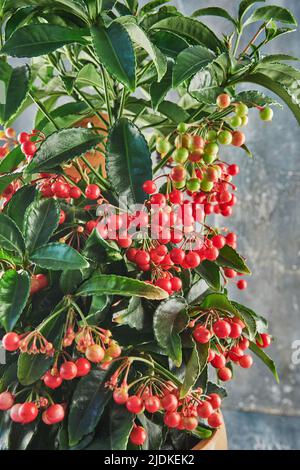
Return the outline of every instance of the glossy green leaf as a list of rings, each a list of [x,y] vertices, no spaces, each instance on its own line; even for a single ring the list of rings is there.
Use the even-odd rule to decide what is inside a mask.
[[[0,160],[0,174],[9,173],[16,169],[20,163],[24,161],[25,157],[21,150],[20,146],[16,146],[12,151],[8,153],[8,155]]]
[[[262,21],[267,22],[271,20],[289,24],[297,25],[297,22],[294,16],[288,9],[277,6],[273,6],[269,5],[271,6],[266,6],[259,8],[253,12],[253,14],[249,17],[245,23],[247,25],[258,21]]]
[[[18,378],[20,383],[25,386],[31,385],[43,376],[53,363],[53,357],[46,356],[45,354],[38,354],[34,355],[26,353],[21,353],[18,359]],[[60,344],[66,319],[66,312],[57,307],[55,312],[50,315],[40,326],[40,331],[47,340],[53,344],[54,348],[58,348]]]
[[[47,198],[45,199],[41,199],[34,202],[27,208],[24,219],[24,226],[23,231],[25,239],[26,249],[31,254],[34,250],[47,243],[55,230],[58,227],[60,214],[60,208],[58,202],[52,198]]]
[[[111,450],[126,450],[129,439],[129,436],[133,426],[134,416],[132,413],[128,412],[126,408],[113,403],[110,407],[109,427],[110,447]]]
[[[217,393],[221,398],[225,398],[228,396],[227,392],[225,388],[210,381],[208,381],[207,385],[206,394]]]
[[[116,192],[121,196],[127,198],[128,205],[139,203],[143,204],[147,196],[142,188],[143,182],[152,178],[152,167],[150,150],[144,137],[136,126],[132,122],[125,118],[121,118],[115,124],[111,130],[108,139],[107,147],[106,166],[108,176]]]
[[[0,59],[0,124],[4,124],[10,119],[16,116],[26,97],[29,87],[30,74],[28,66],[26,65],[14,68],[7,63]]]
[[[167,354],[177,367],[180,367],[182,360],[182,354],[181,341],[179,333],[185,329],[189,320],[186,310],[187,305],[185,299],[182,297],[173,297],[166,300],[159,305],[154,314],[153,323],[154,334],[159,345],[164,348]]]
[[[151,97],[152,105],[154,109],[157,109],[158,107],[163,101],[167,94],[172,88],[173,61],[172,63],[171,60],[168,64],[167,71],[161,82],[153,82],[150,87],[150,93]]]
[[[213,293],[206,296],[200,305],[201,309],[208,309],[212,308],[230,313],[234,315],[238,315],[238,311],[228,299],[226,295],[224,294],[217,293]]]
[[[69,129],[58,131],[48,137],[41,145],[35,155],[35,157],[31,162],[26,169],[27,173],[35,173],[51,169],[74,158],[80,157],[80,156],[98,145],[104,137],[97,134],[93,130],[82,128],[77,128],[75,129]]]
[[[23,225],[25,213],[27,208],[33,201],[36,195],[37,191],[34,185],[26,185],[22,187],[13,195],[8,204],[5,208],[5,213],[16,223],[20,230],[23,230]]]
[[[20,254],[24,253],[25,249],[25,244],[23,236],[21,232],[18,227],[12,219],[3,213],[0,213],[0,246],[6,250],[16,252]]]
[[[192,46],[182,51],[177,57],[173,71],[173,87],[175,88],[183,82],[191,77],[204,68],[215,59],[214,53],[208,49],[202,46]]]
[[[239,6],[239,20],[242,21],[244,17],[251,7],[256,3],[262,3],[266,1],[264,0],[242,0]]]
[[[168,31],[157,31],[152,34],[151,38],[155,45],[168,57],[172,58],[176,58],[180,52],[181,52],[189,46],[188,42],[178,34]]]
[[[5,40],[6,40],[19,28],[23,26],[29,22],[37,11],[35,7],[30,6],[26,6],[28,7],[25,7],[15,11],[10,17],[7,21],[5,27]]]
[[[77,294],[81,296],[94,295],[100,295],[104,294],[111,295],[132,296],[143,297],[148,299],[157,300],[165,299],[168,295],[165,291],[157,287],[139,280],[113,274],[109,275],[99,274],[95,274],[81,285]]]
[[[148,2],[140,9],[140,13],[141,15],[146,14],[165,4],[170,2],[170,0],[153,0]]]
[[[129,301],[128,307],[124,310],[122,310],[116,313],[113,318],[114,322],[120,325],[128,325],[132,328],[142,331],[144,327],[146,313],[145,313],[141,299],[137,297],[132,297]]]
[[[219,256],[216,261],[216,262],[218,266],[230,268],[235,270],[240,273],[247,274],[251,274],[251,272],[247,266],[243,258],[231,247],[227,245],[225,245],[220,251]]]
[[[62,272],[60,279],[60,287],[62,291],[65,295],[74,293],[77,289],[80,283],[82,282],[83,278],[82,272],[79,270],[66,270]]]
[[[299,58],[290,55],[284,54],[271,54],[261,58],[259,64],[276,63],[283,61],[299,61]]]
[[[0,322],[7,331],[12,331],[19,319],[25,306],[29,296],[30,284],[30,278],[26,271],[20,272],[13,270],[7,270],[0,279]]]
[[[250,350],[254,352],[265,364],[270,370],[274,376],[277,382],[279,383],[280,381],[275,363],[274,362],[262,349],[258,347],[255,343],[251,342],[250,345]]]
[[[162,53],[150,40],[146,34],[143,29],[138,26],[134,19],[129,19],[126,15],[125,17],[118,18],[118,21],[124,26],[130,37],[133,42],[134,43],[145,50],[150,57],[153,62],[155,66],[157,71],[158,81],[160,81],[165,74],[167,70],[167,61],[165,57]]]
[[[69,442],[70,446],[76,445],[85,436],[93,431],[97,425],[100,419],[106,405],[111,396],[110,390],[104,386],[112,372],[100,370],[93,370],[86,376],[81,378],[75,390],[73,395],[69,414],[68,423]]]
[[[181,16],[177,16],[164,19],[153,25],[151,29],[158,30],[164,30],[180,34],[180,36],[188,39],[197,44],[202,45],[210,49],[215,52],[224,50],[224,46],[223,44],[214,33],[214,32],[205,25],[197,20]]]
[[[120,249],[115,241],[111,240],[104,240],[97,229],[95,228],[89,237],[86,242],[84,250],[84,255],[91,260],[95,260],[95,252],[97,255],[97,259],[101,260],[102,263],[117,261],[123,259]]]
[[[197,274],[203,279],[204,279],[208,286],[215,290],[220,290],[220,271],[216,263],[212,262],[208,260],[203,260],[196,270]]]
[[[32,24],[24,26],[16,30],[14,34],[6,41],[1,51],[1,52],[14,57],[35,57],[49,53],[68,44],[76,43],[85,44],[84,33],[78,29],[73,29],[61,26],[49,24]]]
[[[90,109],[85,103],[81,102],[69,102],[71,103],[66,103],[49,112],[49,113],[59,128],[64,129],[72,127],[76,124],[82,119],[90,115]],[[43,131],[46,135],[50,135],[56,131],[56,128],[53,123],[43,116],[43,118],[37,124],[37,128]]]
[[[170,119],[175,123],[178,124],[182,122],[187,122],[189,118],[189,114],[180,106],[175,103],[168,101],[164,100],[158,107],[158,111],[162,114]]]
[[[228,20],[234,24],[235,25],[236,23],[234,19],[225,9],[218,7],[208,7],[206,8],[202,8],[195,11],[192,15],[192,17],[209,16],[214,16],[221,17]]]
[[[34,263],[43,268],[46,268],[52,270],[68,270],[88,268],[89,264],[83,256],[73,248],[63,243],[50,243],[34,250],[29,259]]]
[[[152,450],[154,449],[159,450],[161,447],[164,440],[164,436],[162,432],[161,424],[156,423],[153,418],[147,418],[145,414],[139,414],[139,420],[141,424],[145,430],[147,435],[146,440],[142,447],[143,450]]]
[[[134,49],[129,35],[124,26],[117,22],[113,22],[108,28],[102,25],[92,26],[91,29],[92,40],[95,51],[100,61],[112,76],[122,83],[132,91],[134,91],[136,86],[136,66]]]
[[[234,306],[239,312],[242,318],[247,326],[249,331],[252,336],[252,339],[254,339],[257,333],[267,332],[268,328],[268,323],[266,319],[259,315],[251,309],[242,304],[235,302],[231,302]]]
[[[262,107],[276,105],[276,106],[280,106],[280,104],[273,98],[269,97],[258,91],[254,90],[250,90],[248,91],[244,91],[240,93],[235,96],[235,100],[238,102],[242,102],[246,104],[249,108],[258,107],[256,106]]]
[[[82,67],[79,71],[76,78],[76,81],[79,85],[84,86],[95,86],[102,89],[103,87],[103,81],[101,76],[94,65],[90,63]]]
[[[196,382],[200,374],[200,366],[197,348],[196,344],[194,344],[190,357],[187,363],[185,371],[184,380],[180,390],[180,398],[184,398],[189,392]]]

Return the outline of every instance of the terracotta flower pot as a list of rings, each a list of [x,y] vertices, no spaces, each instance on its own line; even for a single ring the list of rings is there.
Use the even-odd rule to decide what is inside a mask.
[[[195,446],[191,449],[196,451],[201,450],[209,451],[214,450],[228,450],[228,446],[226,430],[225,424],[223,424],[220,428],[216,430],[211,438],[206,440],[201,441]]]
[[[91,165],[95,168],[101,167],[102,172],[103,176],[106,176],[105,165],[105,157],[101,152],[97,151],[90,151],[92,152],[87,152],[85,156]],[[88,123],[92,123],[94,127],[98,127],[103,128],[103,124],[100,119],[96,116],[84,119],[77,123],[74,127],[87,127]],[[64,169],[67,175],[67,176],[80,180],[81,176],[72,163],[71,165]],[[85,162],[80,161],[80,165],[84,170],[86,167]],[[88,174],[90,171],[88,168],[87,170]],[[106,115],[103,116],[106,118]],[[102,132],[98,131],[100,133]]]

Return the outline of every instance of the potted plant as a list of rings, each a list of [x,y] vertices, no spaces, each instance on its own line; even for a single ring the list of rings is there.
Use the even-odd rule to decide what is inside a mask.
[[[249,117],[272,121],[274,98],[255,90],[257,84],[278,95],[300,120],[299,95],[300,72],[286,62],[297,60],[284,54],[265,55],[265,46],[278,37],[292,31],[297,21],[287,9],[276,6],[258,6],[256,0],[241,1],[237,19],[221,8],[207,7],[187,18],[166,0],[153,0],[140,8],[136,0],[8,0],[0,2],[1,47],[0,68],[0,118],[4,127],[0,135],[0,186],[1,202],[0,225],[0,316],[3,347],[7,351],[6,362],[0,369],[0,441],[2,449],[192,449],[200,440],[213,439],[224,429],[220,406],[226,394],[223,383],[230,380],[236,367],[249,368],[257,355],[278,379],[274,363],[264,350],[271,342],[266,320],[248,307],[229,298],[227,286],[232,283],[242,290],[248,286],[245,276],[251,274],[244,257],[237,252],[237,235],[230,230],[229,218],[237,201],[234,177],[240,172],[237,164],[228,164],[224,158],[223,146],[236,147],[251,157],[243,131]],[[201,21],[206,15],[222,16],[232,24],[232,34],[220,38]],[[16,135],[12,122],[34,103],[36,110],[34,129]],[[259,28],[242,50],[240,42],[252,24]],[[11,65],[10,57],[33,58],[18,66]],[[167,93],[177,91],[177,102],[168,101]],[[252,88],[240,92],[238,85],[249,82]]]

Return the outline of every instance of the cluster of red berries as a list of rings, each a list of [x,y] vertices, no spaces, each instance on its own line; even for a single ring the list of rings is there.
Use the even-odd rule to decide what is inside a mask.
[[[31,161],[38,149],[38,145],[45,140],[45,134],[42,132],[38,130],[34,129],[29,133],[25,132],[21,132],[18,136],[18,142],[21,146],[21,150],[22,152],[25,156],[27,161]]]
[[[31,401],[27,401],[24,403],[15,403],[15,396],[8,391],[7,391],[0,394],[0,411],[9,411],[11,420],[14,422],[22,424],[29,424],[37,419],[40,409],[45,409],[42,413],[42,420],[47,425],[53,425],[63,421],[65,414],[65,406],[61,404],[49,404],[49,400],[47,398],[41,397],[35,402]]]
[[[231,380],[232,376],[232,368],[228,366],[233,363],[247,369],[252,367],[253,361],[252,356],[245,353],[250,344],[248,339],[243,333],[245,326],[244,322],[239,317],[221,317],[218,311],[209,311],[201,312],[197,318],[191,321],[189,325],[193,330],[193,336],[196,342],[203,344],[209,343],[210,348],[209,351],[208,361],[217,371],[218,378],[225,382]],[[268,347],[271,343],[271,337],[264,333],[258,336],[257,345],[262,348]]]

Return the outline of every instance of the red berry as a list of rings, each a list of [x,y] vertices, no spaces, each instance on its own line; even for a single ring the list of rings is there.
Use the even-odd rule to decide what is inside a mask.
[[[214,359],[216,354],[213,350],[209,349],[209,353],[207,361],[209,363],[211,363],[213,359]]]
[[[227,169],[228,174],[232,176],[236,176],[239,173],[240,169],[238,165],[234,164],[230,165],[229,165]]]
[[[230,96],[224,92],[217,97],[217,105],[222,109],[224,109],[230,106],[231,100]]]
[[[71,361],[67,361],[63,363],[60,368],[60,375],[62,379],[67,380],[72,380],[76,377],[77,373],[77,368],[75,363]]]
[[[234,131],[232,134],[232,145],[238,147],[240,147],[244,145],[246,140],[246,137],[244,133],[240,131]]]
[[[191,252],[187,253],[184,260],[187,266],[189,266],[189,268],[193,269],[199,266],[201,259],[197,252],[189,251]]]
[[[62,210],[60,210],[59,225],[63,224],[65,222],[66,216],[65,212]]]
[[[172,284],[170,280],[165,278],[161,278],[157,280],[155,284],[158,288],[159,287],[164,290],[168,293],[171,294],[172,292]]]
[[[229,368],[225,367],[218,370],[218,378],[222,381],[226,382],[231,380],[232,378],[232,372]]]
[[[232,322],[230,326],[231,326],[231,331],[229,337],[233,339],[236,339],[240,337],[242,333],[243,328],[242,328],[240,324]]]
[[[184,197],[181,191],[176,189],[173,189],[169,194],[169,199],[172,204],[180,204],[180,206],[183,202],[183,199]]]
[[[135,257],[135,262],[139,265],[145,265],[149,263],[150,261],[150,256],[148,252],[144,250],[138,250]]]
[[[133,262],[135,261],[135,257],[138,251],[137,249],[133,248],[129,248],[126,252],[126,256],[128,260],[129,261]]]
[[[21,419],[19,415],[19,410],[22,405],[23,404],[19,403],[14,405],[13,405],[11,409],[10,410],[10,417],[13,422],[21,423],[22,420]]]
[[[2,344],[5,350],[12,352],[12,351],[16,351],[19,347],[19,343],[20,339],[19,340],[19,335],[13,332],[8,332],[2,339]]]
[[[88,184],[85,190],[85,195],[87,199],[94,200],[98,199],[101,193],[101,191],[99,187],[95,184]]]
[[[55,424],[60,422],[64,419],[65,415],[65,412],[63,406],[59,404],[53,404],[46,410],[45,415],[47,421],[51,424]]]
[[[251,368],[253,364],[253,360],[252,356],[248,355],[245,355],[240,358],[239,363],[241,367],[246,369]]]
[[[30,136],[29,134],[25,132],[21,132],[18,136],[18,140],[19,144],[23,144],[23,143],[31,141],[30,140]]]
[[[161,403],[164,409],[169,412],[174,411],[176,410],[178,406],[178,402],[177,397],[173,394],[170,393],[166,395],[161,399]]]
[[[226,244],[230,245],[230,246],[235,243],[237,242],[237,237],[235,233],[231,232],[227,234],[226,239]]]
[[[261,333],[260,336],[256,341],[257,346],[263,349],[269,347],[271,344],[272,340],[270,335],[263,333]]]
[[[95,344],[93,344],[87,348],[85,354],[87,359],[93,363],[99,363],[103,360],[105,353],[104,349],[99,345]]]
[[[160,409],[161,403],[160,405],[160,400],[158,397],[154,396],[148,396],[144,401],[145,409],[150,413],[155,413]]]
[[[216,235],[211,239],[214,246],[215,247],[218,249],[220,249],[224,247],[226,243],[226,240],[224,236],[222,235]]]
[[[0,410],[2,411],[6,411],[10,409],[11,409],[14,404],[14,398],[12,394],[9,392],[7,391],[0,394]]]
[[[220,413],[216,412],[215,411],[208,419],[208,423],[210,427],[216,428],[220,427],[223,423],[222,417],[221,417]]]
[[[49,370],[44,376],[43,380],[45,385],[50,388],[53,389],[59,388],[60,387],[62,383],[62,379],[60,375],[58,373],[56,374],[52,374]]]
[[[54,195],[59,198],[68,198],[69,196],[69,189],[68,185],[61,181],[56,181],[51,185],[51,189]]]
[[[197,326],[193,332],[193,336],[196,341],[197,342],[201,344],[205,344],[209,342],[212,336],[210,331],[206,328],[203,326]]]
[[[226,363],[226,359],[224,355],[218,355],[216,354],[214,358],[211,362],[212,366],[215,368],[220,369],[225,367]]]
[[[247,287],[247,281],[245,280],[239,280],[237,283],[237,285],[238,289],[243,290],[245,290]]]
[[[38,415],[38,409],[35,403],[31,402],[26,402],[20,406],[18,413],[20,419],[22,424],[27,424],[35,420]]]
[[[74,186],[70,188],[69,192],[69,196],[74,199],[79,199],[81,196],[81,192],[80,188],[79,188],[75,186]]]
[[[187,416],[189,417],[183,417],[182,421],[183,423],[183,425],[186,430],[191,431],[195,429],[198,425],[198,419],[192,416]]]
[[[222,339],[226,338],[230,335],[231,329],[231,327],[229,323],[223,320],[218,320],[220,321],[215,322],[213,326],[213,330],[217,337]]]
[[[205,256],[208,260],[213,261],[214,261],[218,258],[219,254],[219,250],[214,246],[210,246],[212,247],[208,247],[205,251]]]
[[[116,388],[113,393],[113,398],[116,404],[122,405],[126,403],[128,399],[129,396],[128,395],[127,389],[124,387],[119,387],[121,388]]]
[[[213,409],[219,409],[221,406],[221,399],[219,395],[215,393],[211,393],[209,396],[209,401]]]
[[[207,401],[203,401],[202,403],[198,405],[197,409],[197,413],[200,418],[207,419],[213,412],[213,408],[211,404]]]
[[[213,213],[214,211],[214,206],[212,204],[208,203],[204,204],[204,211],[206,215],[209,215]]]
[[[239,341],[239,347],[243,350],[244,350],[248,349],[250,344],[248,339],[244,337]]]
[[[34,142],[28,141],[24,141],[26,142],[22,143],[21,148],[22,152],[27,156],[31,157],[32,156],[36,153],[37,149],[37,148]]]
[[[97,226],[98,225],[98,221],[96,220],[91,220],[86,223],[85,228],[87,232],[87,233],[91,233]]]
[[[123,235],[122,236],[121,238],[118,238],[117,242],[119,246],[120,247],[125,249],[130,247],[133,241],[131,237]]]
[[[224,268],[224,273],[227,278],[233,278],[237,276],[237,274],[235,270],[227,268]]]
[[[177,428],[180,423],[181,419],[181,417],[179,413],[175,411],[171,411],[173,412],[167,412],[164,417],[164,424],[170,428]]]
[[[166,199],[164,195],[160,193],[159,193],[152,195],[150,199],[152,205],[156,205],[162,208],[163,207],[165,207],[166,203]]]
[[[143,403],[141,398],[135,395],[133,395],[129,397],[126,403],[126,407],[128,411],[132,413],[137,414],[141,413],[144,409]]]
[[[76,377],[81,377],[85,376],[90,372],[91,368],[91,364],[87,359],[83,358],[80,358],[76,360],[75,364],[77,368],[77,373]]]
[[[170,252],[170,257],[172,261],[176,264],[180,264],[179,265],[184,261],[185,257],[185,252],[180,248],[173,248]]]
[[[232,361],[237,362],[240,360],[240,359],[244,354],[243,350],[238,346],[233,346],[235,347],[232,347],[228,354],[229,357]]]
[[[156,192],[157,190],[156,184],[152,180],[148,180],[143,183],[143,190],[148,194],[152,194]]]
[[[147,436],[146,432],[144,428],[140,426],[137,426],[133,428],[130,435],[130,440],[132,444],[139,446],[143,445],[146,440]]]
[[[30,294],[32,295],[48,286],[48,279],[46,275],[44,274],[38,274],[32,276],[31,281]]]

